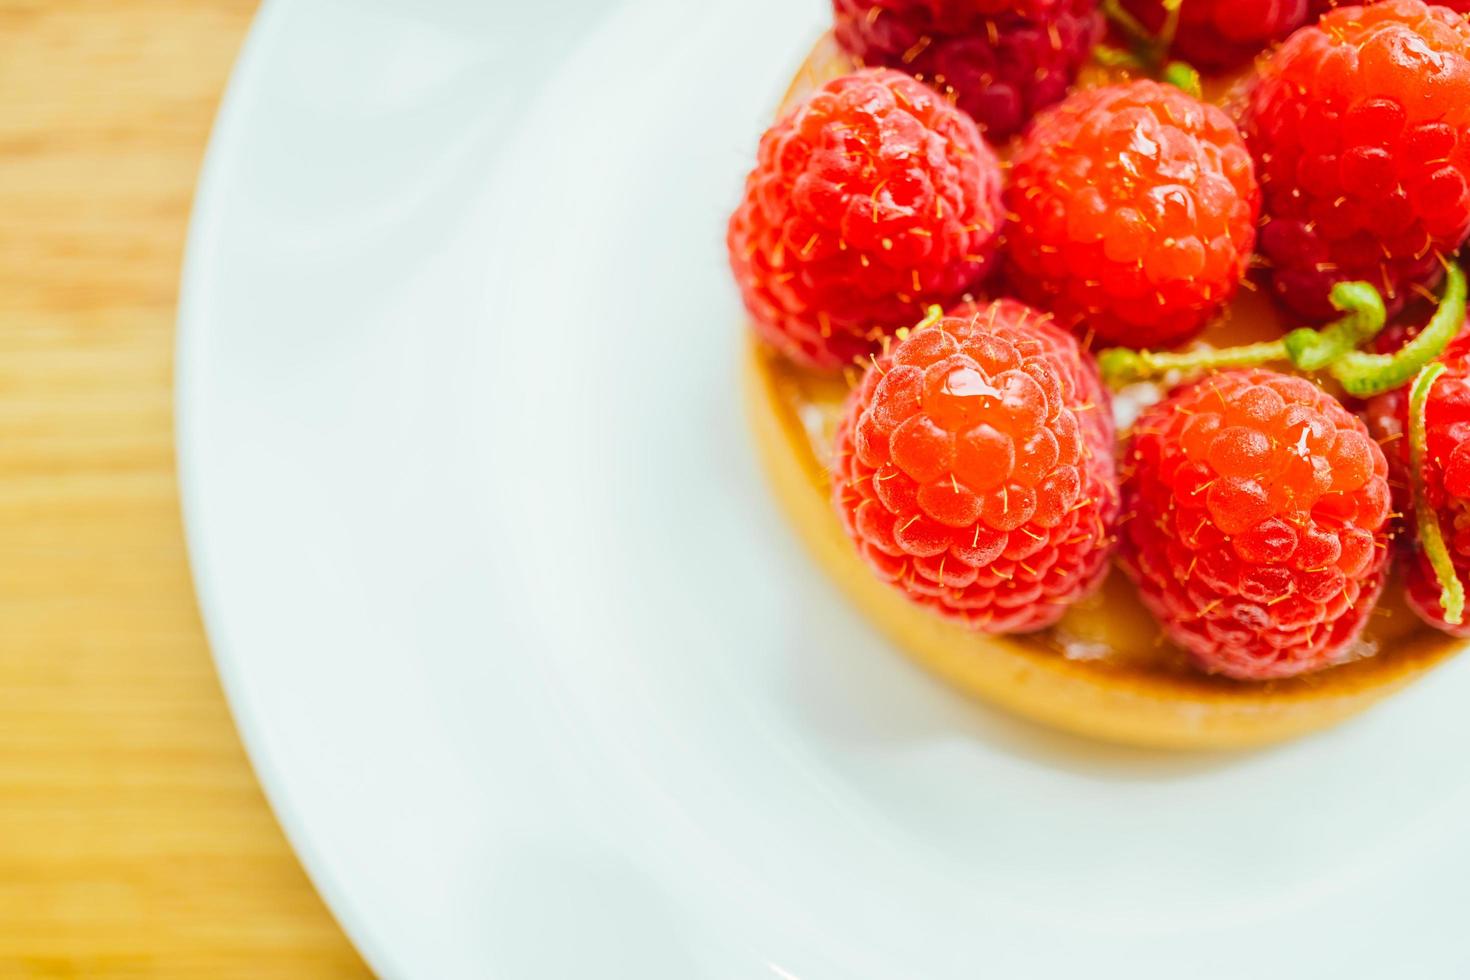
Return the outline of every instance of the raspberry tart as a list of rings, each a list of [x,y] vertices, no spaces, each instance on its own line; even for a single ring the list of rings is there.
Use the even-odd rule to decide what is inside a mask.
[[[866,26],[905,14],[905,4],[836,3],[837,29],[803,65],[728,226],[731,263],[753,328],[744,366],[748,411],[762,462],[784,511],[826,573],[895,645],[955,687],[1036,721],[1085,736],[1143,746],[1200,749],[1263,745],[1328,727],[1379,701],[1456,653],[1464,635],[1463,590],[1470,577],[1470,403],[1464,327],[1465,279],[1408,267],[1387,285],[1330,275],[1290,295],[1256,235],[1288,212],[1261,182],[1263,153],[1248,116],[1265,104],[1271,69],[1205,79],[1203,95],[1148,80],[1149,63],[1102,49],[1069,90],[1027,98],[1024,124],[982,125],[966,117],[983,99],[946,90],[912,66],[865,68],[853,57],[854,11],[883,8]],[[1296,28],[1279,51],[1362,11],[1334,10],[1321,28],[1290,4],[1260,24],[1260,49]],[[1448,50],[1442,15],[1415,0],[1387,0],[1382,32],[1428,30]],[[1371,102],[1374,85],[1403,100],[1408,89],[1389,67],[1347,89]],[[1381,338],[1406,336],[1397,315],[1436,309],[1428,325],[1390,352]],[[1394,165],[1414,175],[1418,142],[1385,136]],[[984,6],[982,22],[1027,14],[1028,5]],[[1207,70],[1240,61],[1243,30],[1228,53],[1205,59]],[[1450,197],[1449,176],[1429,176],[1435,194]],[[967,42],[960,24],[942,38],[957,50]],[[1428,233],[1460,234],[1443,214]]]

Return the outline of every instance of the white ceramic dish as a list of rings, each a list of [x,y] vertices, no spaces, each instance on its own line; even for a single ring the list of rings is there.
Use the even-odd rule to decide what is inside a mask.
[[[1272,752],[1233,756],[1165,756],[1105,748],[1044,732],[959,699],[885,647],[809,565],[768,499],[744,430],[737,383],[741,315],[723,263],[722,224],[766,118],[827,16],[822,0],[507,4],[476,0],[280,0],[267,6],[241,61],[209,155],[186,265],[179,357],[179,462],[199,594],[225,685],[262,781],[312,876],[374,967],[389,977],[636,978],[1289,977],[1470,976],[1463,920],[1470,903],[1470,664],[1464,657],[1355,723]]]

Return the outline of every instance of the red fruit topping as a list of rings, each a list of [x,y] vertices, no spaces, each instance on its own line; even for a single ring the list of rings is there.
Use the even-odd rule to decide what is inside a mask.
[[[1204,70],[1218,70],[1241,65],[1308,22],[1308,0],[1186,0],[1179,9],[1177,28],[1171,48],[1173,54]],[[1156,34],[1165,26],[1166,15],[1163,0],[1123,0],[1123,7],[1137,18],[1146,29]]]
[[[984,276],[994,254],[1002,219],[1000,164],[972,121],[932,90],[902,73],[876,68],[830,81],[770,129],[761,140],[757,165],[747,179],[743,199],[730,220],[727,241],[732,267],[758,334],[796,361],[818,369],[836,369],[866,356],[886,334],[919,320],[928,304],[953,302]]]
[[[1363,6],[1368,4],[1353,3],[1348,0],[1310,0],[1310,18],[1315,20],[1324,14],[1339,7],[1354,6]],[[1440,5],[1460,13],[1470,13],[1470,0],[1441,0]]]
[[[1470,638],[1470,621],[1452,625],[1446,622],[1442,603],[1443,589],[1427,556],[1423,551],[1416,550],[1410,560],[1407,579],[1407,594],[1409,605],[1425,622],[1448,634],[1463,638]],[[1464,550],[1466,537],[1470,537],[1470,509],[1462,497],[1439,513],[1442,532],[1450,548],[1456,576],[1464,587],[1470,588],[1470,557]]]
[[[1055,623],[1072,603],[1098,584],[1106,573],[1118,503],[1114,461],[1114,432],[1108,397],[1093,366],[1073,338],[1040,313],[1012,300],[999,300],[964,318],[944,318],[915,332],[880,359],[851,396],[835,436],[834,501],[844,525],[870,567],[914,600],[977,630],[996,633],[1032,631]]]
[[[1427,501],[1436,514],[1458,580],[1470,587],[1470,337],[1461,337],[1441,357],[1446,370],[1434,383],[1425,406],[1426,449],[1421,478]],[[1367,406],[1368,425],[1387,455],[1393,476],[1398,509],[1412,514],[1408,388],[1400,388],[1373,399]],[[1453,626],[1446,623],[1441,601],[1442,588],[1423,550],[1416,546],[1407,579],[1410,605],[1425,621],[1456,636],[1470,637],[1470,623]]]
[[[1330,395],[1305,380],[1259,368],[1210,375],[1147,410],[1135,426],[1124,485],[1123,559],[1142,596],[1174,642],[1186,649],[1202,669],[1242,680],[1284,678],[1331,666],[1348,656],[1381,591],[1390,532],[1390,500],[1386,459],[1361,422]]]
[[[840,45],[863,62],[906,70],[955,98],[960,108],[971,114],[990,138],[1001,139],[1019,130],[1037,111],[1063,98],[1101,33],[1102,23],[1095,0],[1024,0],[1015,3],[992,0],[834,0],[834,34]]]
[[[1266,203],[1259,248],[1270,263],[1272,287],[1283,304],[1304,317],[1326,320],[1334,315],[1327,296],[1333,283],[1361,279],[1379,287],[1393,314],[1416,286],[1433,286],[1442,275],[1441,256],[1457,251],[1470,233],[1470,136],[1470,23],[1449,9],[1411,0],[1389,0],[1369,7],[1341,7],[1291,36],[1261,67],[1242,126],[1255,158]]]
[[[1013,216],[1006,235],[1012,283],[1026,299],[1050,311],[1066,326],[1094,332],[1104,343],[1136,347],[1168,347],[1192,337],[1233,297],[1247,267],[1254,242],[1259,196],[1248,151],[1227,114],[1172,87],[1144,80],[1076,93],[1035,121],[1014,160],[1008,202]]]

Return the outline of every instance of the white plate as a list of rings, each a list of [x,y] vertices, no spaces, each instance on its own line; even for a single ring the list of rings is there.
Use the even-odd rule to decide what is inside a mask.
[[[1470,710],[1470,662],[1463,659],[1359,722],[1270,753],[1187,758],[1111,750],[1043,732],[958,699],[883,646],[806,562],[774,510],[752,459],[735,386],[740,317],[724,264],[722,228],[766,117],[827,14],[822,0],[494,3],[487,0],[300,0],[270,4],[248,45],[212,145],[190,245],[178,359],[181,468],[198,587],[217,657],[251,755],[293,841],[336,912],[378,971],[398,977],[615,978],[1305,977],[1470,976]]]

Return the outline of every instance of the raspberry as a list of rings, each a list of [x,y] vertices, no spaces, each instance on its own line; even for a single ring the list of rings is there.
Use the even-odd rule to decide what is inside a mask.
[[[1441,604],[1442,588],[1426,555],[1416,550],[1408,566],[1407,587],[1408,604],[1423,620],[1438,629],[1457,637],[1470,638],[1470,621],[1453,626],[1446,622]],[[1470,588],[1470,554],[1465,553],[1466,538],[1470,536],[1470,502],[1463,498],[1457,498],[1440,511],[1439,518],[1447,543],[1452,549],[1451,554],[1456,575],[1463,586]]]
[[[1094,0],[834,0],[834,34],[840,45],[863,62],[906,70],[955,98],[960,108],[971,114],[990,138],[1003,139],[1019,130],[1037,111],[1063,98],[1101,33],[1102,21]]]
[[[1327,667],[1348,656],[1382,589],[1390,531],[1390,495],[1385,457],[1362,423],[1331,396],[1304,379],[1254,368],[1216,374],[1179,390],[1144,413],[1135,427],[1124,485],[1123,563],[1169,636],[1205,670],[1244,680],[1283,678]]]
[[[1247,63],[1265,48],[1284,38],[1308,21],[1307,0],[1189,0],[1180,7],[1178,24],[1171,48],[1173,54],[1205,70],[1221,70]],[[1158,33],[1166,22],[1163,0],[1123,0],[1123,7],[1151,32]]]
[[[727,241],[732,268],[759,335],[793,359],[814,368],[833,370],[867,355],[885,335],[920,318],[927,305],[955,301],[984,276],[993,259],[1002,218],[1000,164],[972,121],[927,87],[900,72],[874,68],[830,81],[763,135],[757,165],[747,179],[743,199],[729,222]]]
[[[1265,196],[1265,216],[1259,248],[1271,265],[1272,290],[1288,308],[1309,319],[1330,319],[1329,289],[1340,280],[1364,280],[1382,289],[1392,315],[1416,287],[1432,287],[1441,275],[1440,255],[1457,251],[1470,233],[1470,136],[1470,23],[1453,11],[1414,0],[1388,0],[1370,7],[1343,7],[1327,14],[1318,25],[1297,31],[1262,65],[1245,114],[1244,128]]]
[[[1422,475],[1424,491],[1437,519],[1457,575],[1463,585],[1470,585],[1470,336],[1462,336],[1443,354],[1444,374],[1435,382],[1425,406],[1427,444]],[[1366,411],[1370,430],[1383,446],[1393,475],[1398,509],[1412,514],[1410,443],[1408,436],[1409,391],[1402,387],[1369,401]],[[1440,602],[1441,586],[1421,548],[1416,548],[1408,572],[1408,595],[1411,607],[1430,624],[1458,636],[1470,637],[1470,624],[1447,625]]]
[[[1150,347],[1173,346],[1198,332],[1234,295],[1247,267],[1254,241],[1259,196],[1248,151],[1228,116],[1172,87],[1144,80],[1076,93],[1036,120],[1014,159],[1008,202],[1013,213],[1006,244],[1012,282],[1024,298],[1050,311],[1066,326],[1089,329],[1108,343]]]
[[[1114,433],[1108,397],[1092,365],[1073,338],[1038,312],[1012,300],[998,300],[964,318],[948,317],[915,332],[879,360],[850,398],[836,435],[833,499],[843,523],[868,565],[914,600],[976,630],[997,633],[1032,631],[1055,623],[1069,605],[1098,584],[1106,573],[1118,503],[1114,461]]]
[[[1350,6],[1361,6],[1367,4],[1356,4],[1343,0],[1310,0],[1310,17],[1314,20],[1328,12],[1339,7]],[[1439,5],[1460,13],[1470,13],[1470,0],[1440,0]]]

